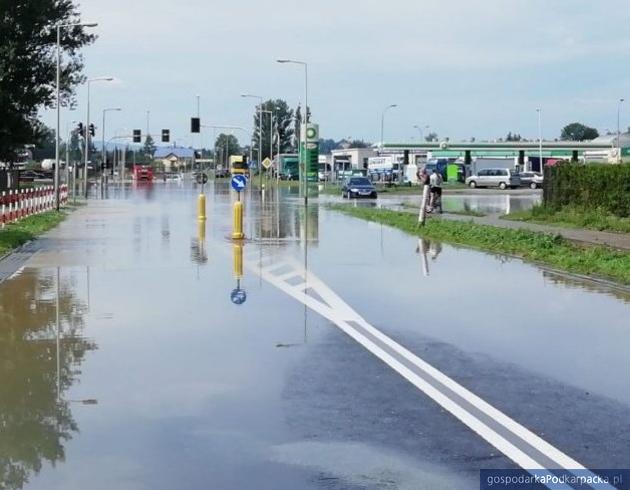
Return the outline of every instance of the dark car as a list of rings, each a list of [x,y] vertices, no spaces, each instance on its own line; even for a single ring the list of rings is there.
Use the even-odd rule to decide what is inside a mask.
[[[342,198],[353,198],[364,197],[375,198],[377,197],[377,193],[376,189],[370,180],[365,177],[350,177],[344,181],[342,189]]]

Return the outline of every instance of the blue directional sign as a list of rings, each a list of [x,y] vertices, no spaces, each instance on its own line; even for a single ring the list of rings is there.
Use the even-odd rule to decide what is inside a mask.
[[[247,296],[246,291],[242,289],[238,288],[236,288],[231,292],[230,297],[231,301],[235,304],[240,305],[246,302]]]
[[[231,180],[231,185],[234,190],[238,192],[239,192],[243,191],[246,187],[247,183],[247,178],[243,175],[234,175]]]

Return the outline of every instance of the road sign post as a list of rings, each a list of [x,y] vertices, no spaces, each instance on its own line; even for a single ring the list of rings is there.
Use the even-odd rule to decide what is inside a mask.
[[[233,225],[232,240],[241,240],[244,238],[243,227],[243,205],[240,198],[240,194],[247,187],[247,178],[243,175],[234,175],[231,180],[231,187],[237,192],[238,200],[234,203],[233,212]]]

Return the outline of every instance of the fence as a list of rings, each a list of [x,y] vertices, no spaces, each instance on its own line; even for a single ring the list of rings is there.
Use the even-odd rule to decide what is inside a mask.
[[[36,188],[17,191],[3,191],[0,197],[0,221],[2,228],[8,223],[15,222],[29,216],[51,210],[55,208],[55,194],[53,186],[44,186]],[[63,205],[67,203],[68,199],[68,187],[62,184],[59,189],[60,204]]]

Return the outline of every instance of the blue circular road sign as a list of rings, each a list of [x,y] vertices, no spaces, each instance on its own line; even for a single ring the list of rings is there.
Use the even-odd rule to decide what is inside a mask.
[[[243,191],[246,187],[247,183],[247,178],[243,175],[234,175],[231,180],[231,185],[234,190],[238,192],[239,192]]]
[[[240,288],[233,289],[230,295],[231,300],[234,304],[239,305],[244,304],[247,298],[247,296],[246,291]]]

